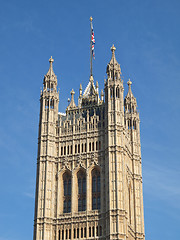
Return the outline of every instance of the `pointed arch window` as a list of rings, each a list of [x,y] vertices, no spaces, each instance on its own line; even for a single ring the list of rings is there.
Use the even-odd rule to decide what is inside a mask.
[[[84,171],[80,170],[77,175],[78,179],[78,211],[85,211],[86,209],[86,176]]]
[[[51,83],[51,91],[53,91],[53,83]]]
[[[119,94],[119,87],[117,87],[116,90],[116,96],[118,99],[120,95]]]
[[[65,213],[67,213],[71,212],[71,175],[69,173],[65,172],[63,176],[63,180],[64,194],[64,203],[63,212]]]
[[[48,109],[49,107],[49,99],[46,99],[45,102],[45,109]]]
[[[96,169],[95,168],[92,172],[92,208],[93,210],[98,209],[100,209],[101,205],[100,207],[100,196],[101,192],[100,188],[101,190],[100,181],[100,171]]]

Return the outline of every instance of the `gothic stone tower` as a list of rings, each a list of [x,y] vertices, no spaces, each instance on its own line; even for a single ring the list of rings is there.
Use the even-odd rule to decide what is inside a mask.
[[[74,90],[71,91],[71,100],[64,114],[58,112],[59,93],[57,91],[57,79],[52,66],[53,60],[51,56],[50,61],[50,67],[48,72],[44,78],[43,88],[40,99],[40,113],[38,147],[36,191],[34,229],[34,240],[88,239],[144,240],[144,225],[143,206],[141,160],[141,147],[140,143],[139,114],[137,110],[136,98],[132,95],[130,79],[128,82],[129,89],[126,97],[124,99],[124,90],[120,66],[115,57],[115,46],[111,47],[112,57],[107,67],[107,79],[100,99],[98,82],[95,83],[92,75],[84,92],[82,92],[82,85],[80,85],[78,103],[77,107],[74,101]]]

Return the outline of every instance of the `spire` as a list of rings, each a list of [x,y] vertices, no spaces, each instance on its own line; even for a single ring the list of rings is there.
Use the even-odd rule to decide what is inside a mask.
[[[107,72],[106,70],[108,77],[109,78],[110,78],[114,80],[120,79],[121,71],[120,66],[116,59],[115,55],[115,51],[116,49],[114,45],[114,43],[111,48],[112,54],[112,56],[110,61],[108,65],[107,66]]]
[[[49,58],[49,62],[50,64],[49,69],[47,73],[44,77],[44,83],[43,81],[44,87],[43,91],[49,91],[47,92],[52,91],[50,92],[54,91],[57,91],[57,78],[53,70],[53,65],[54,59],[52,57],[52,55],[50,59]]]
[[[96,86],[95,87],[93,76],[90,76],[89,82],[82,96],[82,104],[85,105],[83,104],[87,105],[93,103],[93,104],[98,103],[99,103],[99,89],[98,82],[96,82]]]
[[[124,100],[125,106],[125,110],[131,111],[131,113],[133,109],[133,113],[136,109],[137,105],[136,99],[133,94],[131,88],[132,83],[130,79],[129,79],[127,83],[128,85],[128,92]]]
[[[54,58],[53,60],[52,55],[50,59],[49,58],[49,62],[50,64],[49,69],[46,75],[49,75],[50,77],[55,75],[55,74],[53,70],[53,66]]]
[[[126,97],[132,99],[134,98],[135,99],[135,97],[133,95],[131,88],[132,83],[130,79],[129,79],[127,83],[128,85],[128,92]]]
[[[70,103],[68,107],[68,109],[73,108],[77,107],[76,106],[75,102],[74,101],[74,95],[75,93],[73,89],[72,88],[71,95],[71,99]]]
[[[94,82],[93,75],[91,75],[89,81],[93,83]]]
[[[130,78],[127,83],[128,85],[128,94],[129,96],[133,96],[131,88],[132,82],[131,83]]]
[[[83,94],[84,97],[88,97],[94,95],[96,95],[96,88],[94,84],[94,80],[92,75],[91,74],[89,81],[89,82]]]
[[[80,98],[82,95],[82,84],[80,84],[79,92]]]
[[[115,53],[116,47],[115,49],[114,43],[111,48],[112,54],[111,61],[109,62],[116,63],[117,63],[117,61],[115,57]]]

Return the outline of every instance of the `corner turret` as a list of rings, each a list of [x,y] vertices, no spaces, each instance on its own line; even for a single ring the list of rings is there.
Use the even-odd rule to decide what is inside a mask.
[[[67,107],[68,111],[70,109],[76,108],[76,105],[74,101],[74,95],[75,93],[73,89],[72,88],[71,95],[71,100],[69,106]]]
[[[106,72],[108,76],[108,78],[112,79],[114,81],[118,79],[120,79],[121,73],[121,69],[119,64],[116,59],[115,55],[115,51],[116,49],[114,45],[114,43],[112,47],[111,46],[112,55],[111,59],[108,65],[107,64],[107,68]]]
[[[137,112],[136,111],[137,104],[136,99],[133,94],[132,91],[131,87],[132,83],[130,80],[130,78],[128,82],[127,81],[128,87],[128,92],[126,96],[124,101],[125,107],[125,112],[131,112],[129,113],[133,112]]]
[[[48,92],[55,92],[53,91],[57,92],[57,76],[55,74],[53,70],[53,65],[54,59],[52,57],[52,55],[50,59],[49,58],[49,62],[50,64],[49,69],[47,73],[44,77],[43,86],[44,84],[43,91]]]
[[[133,94],[131,88],[132,83],[129,78],[129,81],[127,82],[128,86],[128,92],[124,100],[125,114],[125,124],[128,129],[132,129],[136,130],[137,128],[137,124],[139,124],[139,113],[137,111],[137,103],[136,99]]]

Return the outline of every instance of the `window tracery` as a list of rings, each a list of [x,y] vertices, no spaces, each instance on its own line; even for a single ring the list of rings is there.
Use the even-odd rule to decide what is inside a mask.
[[[86,176],[85,174],[81,169],[78,173],[77,178],[78,176],[78,211],[85,211],[86,209]]]
[[[93,210],[98,209],[100,209],[101,205],[100,207],[100,195],[101,189],[100,191],[101,186],[100,185],[100,174],[99,170],[95,169],[92,172],[92,208]]]
[[[65,172],[63,176],[63,180],[64,194],[64,202],[63,211],[64,213],[68,213],[71,212],[71,175],[69,173]]]

